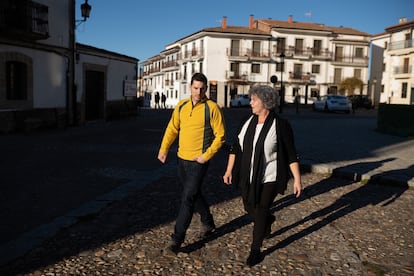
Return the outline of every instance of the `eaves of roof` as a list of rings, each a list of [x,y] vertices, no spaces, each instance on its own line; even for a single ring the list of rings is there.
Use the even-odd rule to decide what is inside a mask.
[[[386,28],[386,32],[398,32],[398,31],[407,29],[412,28],[414,27],[414,20],[412,20],[410,21],[391,26]]]
[[[322,31],[340,34],[354,35],[367,36],[371,36],[370,34],[357,30],[347,27],[336,27],[328,26],[319,23],[301,22],[291,21],[293,22],[279,20],[265,19],[258,19],[257,22],[267,25],[272,28],[295,29],[309,30],[318,31]]]

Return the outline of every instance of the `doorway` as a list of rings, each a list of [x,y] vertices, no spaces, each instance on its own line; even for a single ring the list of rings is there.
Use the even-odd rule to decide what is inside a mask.
[[[105,99],[104,94],[105,96],[104,89],[104,72],[88,70],[86,71],[85,86],[85,120],[95,120],[104,118],[104,105]]]

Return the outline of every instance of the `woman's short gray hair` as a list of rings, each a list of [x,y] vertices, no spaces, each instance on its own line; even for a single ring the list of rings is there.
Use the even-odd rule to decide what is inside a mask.
[[[256,86],[252,86],[249,90],[249,96],[255,95],[262,101],[265,108],[270,110],[276,108],[278,105],[279,100],[279,96],[275,89],[270,86],[266,85],[254,85]]]

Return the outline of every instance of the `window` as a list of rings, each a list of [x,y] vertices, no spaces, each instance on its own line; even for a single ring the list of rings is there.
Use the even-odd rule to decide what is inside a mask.
[[[321,40],[314,40],[313,49],[312,54],[318,56],[321,54],[322,42]]]
[[[383,63],[382,68],[382,72],[385,72],[386,68],[386,63]]]
[[[335,49],[335,61],[342,61],[343,59],[343,47],[339,46],[336,46]]]
[[[199,72],[202,73],[203,73],[203,64],[201,61],[199,64]]]
[[[319,90],[317,89],[311,88],[311,97],[315,97],[315,98],[319,96]]]
[[[303,69],[302,71],[303,65],[301,64],[294,64],[294,68],[293,77],[295,79],[302,79],[302,75]]]
[[[260,64],[252,64],[251,68],[251,72],[254,73],[260,73]]]
[[[407,98],[407,87],[408,87],[406,82],[402,83],[402,85],[401,98]]]
[[[278,54],[286,52],[285,51],[286,39],[284,38],[278,38],[277,41],[277,52]]]
[[[354,69],[354,77],[360,79],[361,79],[362,72],[361,69]]]
[[[253,41],[253,45],[251,46],[253,46],[252,55],[255,57],[260,57],[260,41]]]
[[[364,54],[363,56],[363,51],[364,49],[360,47],[357,47],[355,50],[355,57],[359,58],[363,58]]]
[[[230,55],[233,56],[238,56],[240,55],[239,50],[240,48],[239,47],[240,41],[238,40],[232,40],[231,43],[231,51]]]
[[[282,68],[284,72],[284,63],[277,62],[276,65],[276,72],[282,72]]]
[[[312,73],[320,73],[320,65],[318,64],[312,64]]]
[[[296,39],[295,44],[295,54],[303,54],[303,44],[304,40],[302,39]]]
[[[403,63],[403,73],[410,73],[409,70],[409,58],[404,58]]]
[[[239,64],[237,63],[231,63],[230,66],[230,71],[233,72],[234,72],[234,77],[240,76],[239,75]]]
[[[6,61],[6,88],[7,100],[27,100],[27,66],[25,63],[16,61]]]

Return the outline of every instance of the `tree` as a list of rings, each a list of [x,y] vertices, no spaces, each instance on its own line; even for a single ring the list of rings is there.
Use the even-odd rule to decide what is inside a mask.
[[[347,78],[342,81],[341,82],[339,88],[340,90],[344,90],[348,92],[349,95],[353,95],[356,88],[359,88],[361,94],[362,92],[364,83],[363,82],[363,81],[356,77],[349,77],[351,78]]]

